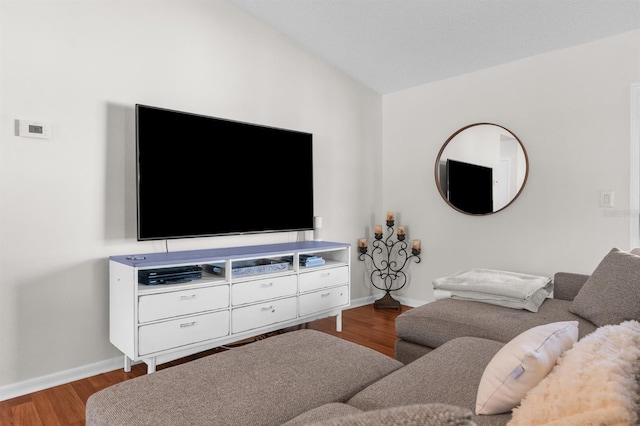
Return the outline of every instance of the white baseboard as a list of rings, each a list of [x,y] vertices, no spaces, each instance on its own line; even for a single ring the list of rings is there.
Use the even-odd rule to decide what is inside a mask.
[[[371,304],[379,297],[371,296],[367,296],[367,297],[356,299],[352,299],[349,308],[354,308],[370,304]]]
[[[59,372],[0,387],[0,401],[2,401],[53,387],[118,369],[123,368],[124,364],[123,357],[115,358]]]
[[[353,308],[373,303],[384,295],[384,293],[380,293],[363,298],[352,300],[350,307]],[[404,305],[412,307],[420,306],[429,303],[421,300],[406,298],[406,297],[394,295],[393,297]]]
[[[401,302],[401,304],[412,307],[417,307],[430,302],[421,300],[407,298],[402,296],[395,296],[395,298]]]
[[[0,387],[0,401],[6,400],[71,382],[122,368],[124,365],[123,357],[117,357],[111,359],[63,371]],[[350,308],[354,308],[370,304],[384,295],[382,293],[377,295],[372,295],[367,297],[351,300]],[[419,306],[425,303],[424,301],[409,299],[397,296],[396,299],[405,305],[413,307]]]

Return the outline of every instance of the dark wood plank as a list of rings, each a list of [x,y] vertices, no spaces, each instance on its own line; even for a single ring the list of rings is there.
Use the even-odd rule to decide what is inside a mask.
[[[109,386],[146,374],[146,364],[133,365],[131,373],[126,373],[121,369],[101,374],[27,395],[0,402],[0,426],[83,426],[85,422],[85,412],[86,402],[90,395]],[[306,328],[315,329],[370,348],[393,358],[396,337],[395,330],[395,318],[401,313],[411,308],[404,306],[399,310],[374,309],[372,304],[343,311],[343,332],[337,332],[335,316],[305,324]],[[215,349],[157,366],[159,370],[220,352],[220,349]]]

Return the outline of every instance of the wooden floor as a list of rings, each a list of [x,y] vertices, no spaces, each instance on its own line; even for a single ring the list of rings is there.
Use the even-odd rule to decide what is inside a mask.
[[[146,364],[133,365],[131,373],[126,373],[121,369],[98,375],[27,395],[0,402],[0,425],[5,426],[13,425],[28,426],[76,426],[85,425],[85,405],[89,396],[97,391],[114,384],[142,375],[146,374]],[[309,323],[307,327],[325,332],[373,349],[392,357],[394,353],[395,333],[395,319],[397,315],[411,308],[403,306],[401,311],[374,309],[372,304],[343,311],[343,331],[339,333],[335,331],[335,316]],[[197,358],[214,354],[220,350],[213,350],[158,366],[159,370]]]

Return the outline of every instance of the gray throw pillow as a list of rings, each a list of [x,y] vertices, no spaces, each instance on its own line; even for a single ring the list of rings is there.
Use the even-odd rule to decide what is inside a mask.
[[[451,405],[436,403],[403,406],[369,411],[326,420],[317,423],[313,423],[309,426],[422,426],[426,425],[433,426],[472,426],[476,424],[472,419],[472,412],[468,409]]]
[[[601,326],[620,323],[626,320],[640,320],[640,256],[619,249],[613,248],[603,259],[585,283],[576,296],[570,307],[571,312],[590,321],[597,326]]]

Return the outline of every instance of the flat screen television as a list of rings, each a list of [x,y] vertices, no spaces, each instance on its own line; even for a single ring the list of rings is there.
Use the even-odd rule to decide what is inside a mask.
[[[312,134],[308,133],[253,124],[140,104],[136,104],[137,206],[137,237],[139,241],[242,234],[313,230],[314,203],[313,178]]]
[[[491,168],[469,163],[448,159],[446,168],[447,172],[448,195],[448,199],[451,204],[466,213],[479,215],[493,212],[493,172]]]

